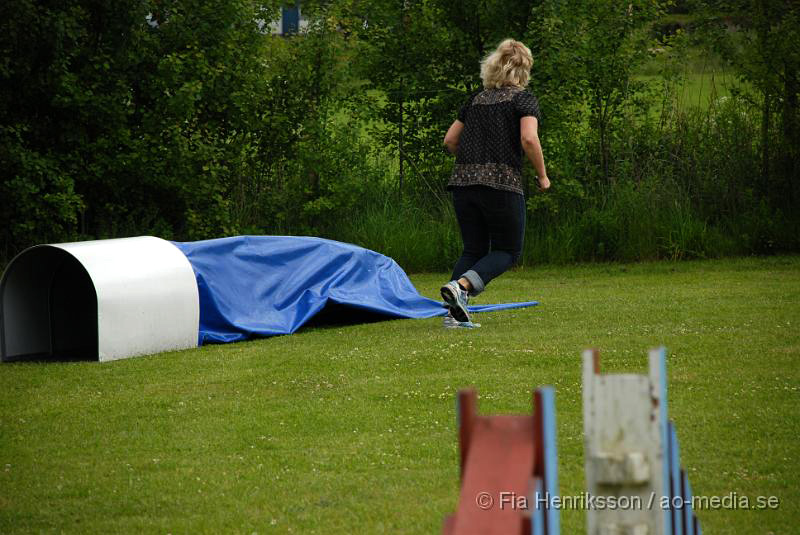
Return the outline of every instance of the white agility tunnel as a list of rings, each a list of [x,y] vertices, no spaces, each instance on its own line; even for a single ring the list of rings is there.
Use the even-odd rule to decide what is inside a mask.
[[[198,346],[199,316],[198,288],[193,270],[186,256],[171,243],[158,237],[140,237],[35,246],[23,251],[10,262],[0,281],[0,355],[3,361],[22,360],[79,359],[106,361]]]

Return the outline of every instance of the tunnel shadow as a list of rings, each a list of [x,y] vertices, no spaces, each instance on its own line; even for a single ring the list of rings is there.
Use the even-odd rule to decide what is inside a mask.
[[[374,323],[391,320],[400,319],[396,316],[376,312],[356,307],[334,303],[329,301],[324,308],[303,325],[297,332],[301,332],[307,329],[323,329],[354,325]]]
[[[0,284],[0,348],[3,362],[66,362],[98,360],[98,320],[97,297],[94,285],[87,271],[75,257],[58,248],[43,246],[33,248],[14,259],[7,269]]]

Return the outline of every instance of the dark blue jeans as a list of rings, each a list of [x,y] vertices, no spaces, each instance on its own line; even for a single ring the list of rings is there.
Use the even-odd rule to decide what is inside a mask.
[[[494,189],[487,186],[468,186],[452,188],[452,198],[463,241],[463,251],[453,270],[452,280],[467,277],[473,288],[470,295],[478,295],[491,280],[509,269],[518,259],[522,250],[525,227],[525,201],[523,195],[516,193]]]

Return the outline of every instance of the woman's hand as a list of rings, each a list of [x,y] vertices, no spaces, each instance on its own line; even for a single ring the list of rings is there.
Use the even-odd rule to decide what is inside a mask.
[[[545,174],[545,176],[538,178],[538,189],[541,191],[545,191],[549,189],[551,184],[550,183],[549,179]]]

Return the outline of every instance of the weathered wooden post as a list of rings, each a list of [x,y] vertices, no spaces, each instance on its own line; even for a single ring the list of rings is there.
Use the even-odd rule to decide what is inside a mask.
[[[684,471],[680,469],[677,437],[667,417],[666,356],[664,347],[649,351],[649,375],[629,374],[600,374],[600,360],[597,350],[585,350],[583,357],[583,401],[586,481],[589,500],[587,509],[587,535],[693,535],[699,532],[699,526],[691,508],[691,491]]]

